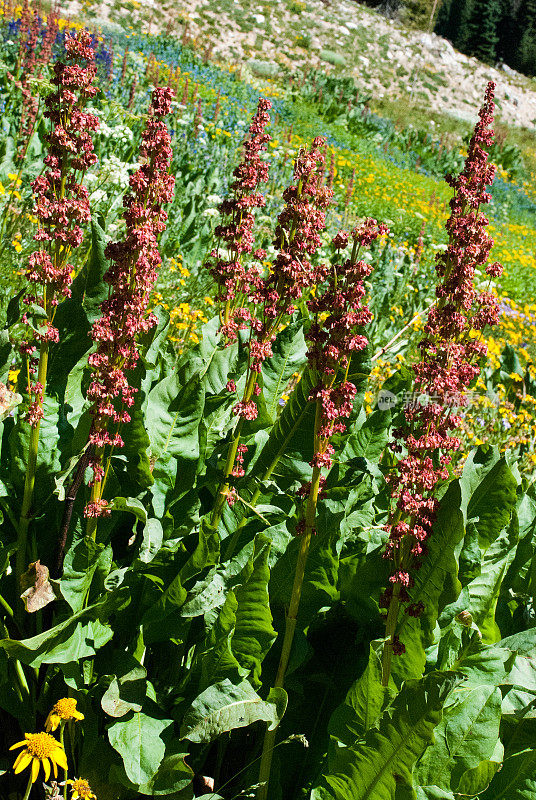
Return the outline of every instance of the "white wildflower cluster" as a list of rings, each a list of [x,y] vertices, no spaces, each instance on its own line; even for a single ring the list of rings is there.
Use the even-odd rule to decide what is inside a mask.
[[[110,140],[119,144],[129,144],[133,142],[134,135],[129,126],[120,124],[112,126],[107,125],[106,123],[101,121],[99,132],[102,136]]]
[[[222,199],[219,195],[215,194],[207,195],[207,208],[203,211],[202,215],[205,217],[218,217],[220,213],[217,206],[221,204]]]
[[[117,156],[111,154],[102,161],[99,173],[99,179],[113,184],[121,189],[126,189],[129,184],[129,173],[137,168],[137,163],[129,163],[121,161]]]

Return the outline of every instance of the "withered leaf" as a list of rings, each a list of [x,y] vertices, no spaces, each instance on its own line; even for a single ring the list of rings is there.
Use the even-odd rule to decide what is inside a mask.
[[[49,569],[38,560],[29,564],[27,571],[21,575],[20,579],[22,592],[21,597],[25,604],[26,609],[29,613],[33,613],[43,608],[56,599],[54,590],[49,580]]]
[[[22,398],[20,394],[15,393],[8,389],[6,385],[0,382],[0,420],[2,420],[9,416],[13,409],[22,402]]]

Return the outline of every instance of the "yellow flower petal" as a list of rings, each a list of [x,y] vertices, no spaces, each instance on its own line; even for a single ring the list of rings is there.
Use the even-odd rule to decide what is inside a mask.
[[[9,750],[13,750],[19,747],[24,746],[27,744],[26,740],[24,740],[24,741],[16,743],[9,748]]]
[[[32,764],[32,783],[34,783],[37,779],[39,771],[40,765],[40,761],[38,758],[34,758]]]
[[[52,754],[51,759],[54,761],[61,767],[65,770],[67,770],[68,766],[65,752],[59,748]]]
[[[21,752],[17,758],[14,764],[14,770],[15,774],[17,774],[24,770],[32,761],[32,757],[26,752]]]
[[[48,781],[50,775],[51,769],[50,762],[48,758],[43,758],[42,761],[44,771],[45,775],[45,782]]]

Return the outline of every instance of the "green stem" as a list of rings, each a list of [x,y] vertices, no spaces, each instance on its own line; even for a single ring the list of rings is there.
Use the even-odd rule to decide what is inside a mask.
[[[393,587],[393,592],[389,606],[386,624],[386,636],[388,639],[383,646],[382,659],[382,684],[384,687],[388,686],[389,682],[393,649],[394,637],[398,620],[398,616],[400,605],[399,595],[400,593],[400,583],[395,583]]]
[[[0,595],[0,604],[12,620],[14,617],[14,613],[12,608],[11,607],[2,595]]]
[[[211,526],[217,528],[219,524],[230,487],[229,478],[233,470],[240,440],[243,422],[243,417],[240,417],[235,429],[229,445],[224,471],[224,476],[218,491],[211,517]],[[243,402],[246,403],[250,402],[257,379],[257,373],[250,371],[243,396]]]
[[[250,500],[250,506],[255,507],[262,491],[262,484],[271,478],[272,473],[286,449],[286,445],[294,434],[302,420],[304,411],[303,410],[296,420],[291,430],[277,453],[261,478],[261,485],[254,492]],[[247,516],[245,512],[238,525],[236,530],[230,539],[225,552],[223,560],[226,561],[230,560],[234,554],[241,532],[247,521]]]
[[[17,685],[16,689],[22,703],[26,703],[30,696],[30,691],[25,674],[22,667],[21,663],[18,659],[14,658],[12,660],[14,667],[18,685]],[[4,622],[2,621],[1,626],[3,634],[6,639],[10,639],[9,632]]]
[[[62,720],[60,724],[60,728],[59,735],[60,743],[65,751],[64,742],[64,732],[66,724],[66,720]],[[67,800],[67,787],[68,771],[66,768],[64,771],[64,800]]]
[[[283,688],[285,676],[289,661],[295,632],[304,579],[306,563],[315,521],[321,474],[320,467],[314,466],[313,471],[311,485],[305,516],[305,530],[301,538],[290,602],[285,624],[285,631],[281,654],[274,686],[276,688]],[[259,779],[260,786],[257,790],[257,800],[267,800],[273,751],[277,732],[277,726],[272,730],[266,730],[264,740],[260,766]],[[320,426],[321,408],[321,402],[317,400],[315,426],[315,445],[317,445],[317,434]]]
[[[25,792],[23,799],[24,800],[28,800],[32,786],[32,773],[30,769],[30,773],[27,786]]]
[[[19,586],[21,576],[26,569],[27,536],[30,519],[30,514],[34,492],[40,429],[40,419],[31,430],[29,441],[28,460],[26,472],[22,505],[18,531],[16,561],[16,586]],[[41,345],[37,377],[37,381],[43,388],[43,399],[45,389],[48,364],[49,342],[45,341]]]

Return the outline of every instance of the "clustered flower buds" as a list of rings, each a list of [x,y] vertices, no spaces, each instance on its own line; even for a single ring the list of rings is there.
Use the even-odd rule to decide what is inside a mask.
[[[217,298],[222,305],[222,334],[229,343],[236,341],[238,331],[248,328],[251,315],[245,303],[258,301],[259,290],[262,285],[260,264],[247,265],[244,261],[244,255],[252,254],[254,247],[253,225],[255,220],[253,210],[265,206],[265,198],[257,189],[268,180],[268,164],[261,158],[271,137],[264,131],[270,120],[269,111],[272,105],[269,100],[261,98],[249,128],[248,137],[244,144],[244,157],[232,174],[235,179],[230,187],[232,196],[220,205],[219,211],[229,218],[229,223],[216,226],[215,234],[225,245],[227,252],[225,256],[215,249],[211,253],[211,260],[206,265],[219,286]],[[254,256],[257,261],[265,256],[264,251],[255,251]]]
[[[317,271],[318,289],[307,304],[315,319],[306,335],[309,344],[308,357],[310,366],[320,374],[320,380],[308,399],[321,402],[315,440],[315,451],[311,467],[331,469],[334,449],[331,440],[335,433],[342,432],[346,429],[345,420],[351,415],[356,391],[356,386],[345,378],[338,382],[337,377],[340,370],[347,374],[352,354],[366,348],[368,340],[360,331],[363,325],[371,321],[372,315],[364,301],[366,292],[364,281],[371,271],[371,266],[359,258],[361,248],[369,246],[374,239],[387,233],[386,226],[377,224],[374,220],[366,219],[362,226],[355,228],[350,235],[353,243],[351,254],[342,264],[320,265]],[[339,253],[348,247],[350,236],[346,231],[340,231],[331,242]]]
[[[75,36],[67,36],[65,40],[66,59],[54,63],[54,76],[51,80],[57,89],[46,98],[45,116],[52,122],[52,130],[48,137],[48,153],[45,159],[46,170],[32,184],[35,197],[34,213],[39,222],[39,229],[34,238],[41,246],[30,257],[26,273],[29,282],[44,289],[23,298],[29,309],[22,319],[31,328],[32,338],[22,343],[22,352],[28,356],[30,375],[36,374],[35,345],[58,341],[58,332],[51,322],[59,297],[70,297],[71,274],[74,268],[67,261],[70,252],[81,244],[83,237],[82,226],[90,221],[88,191],[76,179],[77,173],[83,172],[96,161],[91,134],[100,124],[95,116],[82,110],[85,102],[98,91],[93,85],[96,71],[91,35],[83,29]],[[44,388],[40,382],[33,382],[29,388],[30,397],[29,422],[35,427],[43,415],[42,405]]]
[[[323,150],[326,140],[322,137],[315,137],[309,150],[301,147],[294,164],[294,183],[284,191],[283,198],[286,204],[279,216],[273,244],[279,249],[270,277],[266,280],[264,314],[267,319],[275,319],[282,314],[291,315],[295,310],[294,302],[302,296],[303,291],[317,283],[319,276],[310,260],[321,245],[320,232],[325,229],[326,213],[333,196],[333,191],[321,185],[325,161]]]
[[[389,535],[385,556],[398,565],[390,578],[390,584],[381,599],[381,607],[388,608],[395,593],[398,602],[407,603],[406,613],[417,617],[424,608],[422,603],[411,603],[412,569],[417,569],[421,558],[426,554],[426,541],[432,533],[438,505],[433,493],[438,483],[448,478],[452,453],[460,448],[460,439],[451,433],[460,423],[460,417],[452,410],[466,404],[466,389],[481,370],[477,361],[488,351],[481,336],[474,333],[498,320],[498,304],[491,292],[478,292],[474,284],[475,270],[487,262],[493,243],[485,229],[488,221],[479,208],[491,200],[486,188],[493,182],[495,169],[489,164],[486,149],[493,140],[494,83],[489,83],[482,108],[469,147],[464,169],[457,178],[449,177],[448,181],[455,191],[450,203],[451,215],[447,223],[449,243],[445,252],[438,255],[436,269],[441,281],[436,291],[437,300],[429,313],[420,347],[421,359],[414,367],[415,376],[414,399],[404,408],[404,423],[394,434],[393,450],[402,455],[388,481],[395,504],[386,527]],[[501,266],[495,263],[485,269],[494,278],[501,274]],[[393,640],[393,652],[404,652],[404,644]]]
[[[172,200],[174,191],[174,179],[169,173],[172,152],[169,132],[163,119],[170,111],[173,92],[168,87],[155,89],[152,96],[152,107],[142,138],[140,153],[143,163],[130,178],[130,189],[123,201],[126,234],[122,241],[110,243],[104,253],[112,263],[104,278],[110,286],[110,296],[101,304],[102,316],[93,324],[92,337],[98,347],[89,359],[93,374],[87,397],[93,401],[90,443],[97,448],[97,454],[92,462],[94,483],[100,483],[104,475],[100,457],[104,446],[123,447],[123,441],[119,433],[120,424],[130,422],[129,407],[133,406],[135,391],[129,384],[125,373],[135,367],[139,357],[136,340],[137,335],[148,330],[156,324],[155,314],[147,314],[149,298],[161,261],[158,246],[158,237],[166,227],[167,214],[162,206]],[[102,516],[106,511],[106,503],[94,498],[86,508],[86,516]]]

